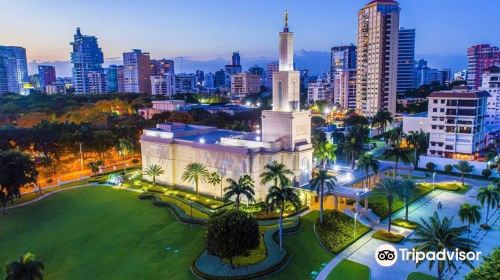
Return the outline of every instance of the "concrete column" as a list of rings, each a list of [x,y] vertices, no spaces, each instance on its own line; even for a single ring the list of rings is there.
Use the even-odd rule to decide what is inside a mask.
[[[338,196],[334,196],[334,204],[335,210],[339,210],[338,203]]]
[[[367,212],[368,210],[368,200],[366,197],[364,200],[364,208]]]

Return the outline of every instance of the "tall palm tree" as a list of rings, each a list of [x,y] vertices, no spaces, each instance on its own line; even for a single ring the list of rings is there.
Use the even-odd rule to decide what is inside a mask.
[[[480,222],[481,216],[480,209],[482,208],[478,205],[471,205],[467,203],[465,203],[461,205],[461,206],[458,213],[461,222],[467,222],[467,227],[469,231],[466,236],[469,237],[470,230],[471,224],[475,224]]]
[[[399,182],[399,187],[397,188],[397,192],[396,194],[404,201],[405,213],[405,220],[408,221],[408,217],[410,200],[416,188],[416,185],[414,181],[410,180],[404,180]]]
[[[458,170],[461,174],[461,178],[462,186],[464,185],[464,175],[469,173],[473,171],[474,167],[468,161],[462,160],[458,162],[459,163],[453,165],[454,168]]]
[[[328,142],[324,142],[322,143],[321,143],[314,149],[313,156],[318,159],[321,163],[323,169],[326,169],[326,165],[328,161],[334,160],[336,156],[335,153],[336,149],[335,145],[332,144]]]
[[[404,163],[408,163],[410,162],[409,158],[407,154],[407,150],[401,148],[397,146],[392,145],[391,147],[385,150],[383,154],[385,159],[389,160],[394,157],[395,163],[395,167],[393,171],[393,177],[396,177],[398,166],[399,161],[401,161]]]
[[[285,183],[290,181],[290,179],[286,176],[291,175],[294,173],[283,164],[276,161],[276,160],[272,162],[265,165],[264,168],[265,171],[260,175],[261,181],[262,184],[266,184],[272,182],[274,187],[275,186],[279,186],[285,184]]]
[[[20,257],[18,261],[12,261],[5,266],[6,280],[43,280],[43,276],[44,266],[42,262],[37,259],[36,255],[30,252],[28,252]]]
[[[122,159],[124,163],[124,170],[126,173],[127,169],[127,164],[125,160],[126,157],[133,152],[133,144],[128,140],[124,138],[120,138],[116,146],[116,149],[119,155]]]
[[[187,181],[195,184],[195,189],[196,193],[199,193],[199,182],[205,182],[209,175],[208,171],[204,165],[199,163],[192,163],[186,166],[181,178],[183,181]]]
[[[220,184],[220,186],[221,198],[223,195],[222,178],[222,177],[219,173],[215,172],[211,172],[208,177],[207,182],[215,187]],[[215,191],[214,193],[214,198],[216,198]]]
[[[102,160],[98,160],[96,161],[90,162],[89,161],[88,166],[91,170],[93,174],[93,177],[97,177],[97,173],[100,169],[100,167],[103,163],[103,161]]]
[[[149,165],[145,171],[144,169],[144,173],[152,178],[153,188],[156,186],[156,177],[161,175],[164,174],[164,171],[160,165],[156,164],[151,164],[153,165]]]
[[[379,181],[376,185],[375,191],[385,196],[388,204],[389,210],[389,214],[388,233],[390,234],[391,230],[392,216],[392,207],[394,200],[394,198],[397,193],[398,188],[400,184],[398,180],[390,178],[383,178],[383,179]]]
[[[414,161],[415,167],[418,166],[419,156],[419,155],[427,149],[428,145],[428,134],[421,130],[417,132],[411,131],[410,132],[407,137],[409,144],[413,146],[414,157]]]
[[[364,169],[365,173],[366,181],[366,187],[369,188],[369,178],[368,176],[370,169],[375,173],[373,174],[378,174],[380,167],[380,162],[377,160],[375,158],[372,154],[366,153],[365,152],[360,158],[357,163],[357,167],[361,169]]]
[[[382,133],[385,133],[386,126],[392,122],[393,120],[393,118],[390,112],[386,110],[380,110],[382,111],[378,111],[374,116],[372,120],[372,124],[373,126],[377,126],[382,129]]]
[[[415,231],[415,238],[412,238],[412,241],[418,244],[413,248],[418,252],[435,252],[444,251],[453,252],[457,250],[460,252],[468,252],[474,248],[476,244],[473,240],[463,237],[463,234],[469,230],[465,226],[457,227],[453,227],[453,220],[446,217],[442,220],[439,217],[436,211],[433,216],[429,217],[428,221],[421,219],[421,223]],[[445,253],[445,260],[437,260],[438,280],[443,279],[443,275],[446,267],[450,270],[453,269],[457,269],[454,259],[449,259]],[[435,260],[429,260],[429,270],[432,270]],[[463,262],[470,267],[472,267],[472,263],[467,259]],[[425,258],[423,261],[416,263],[417,267],[426,261]]]
[[[388,141],[390,141],[393,146],[399,147],[400,144],[402,139],[405,135],[401,127],[396,127],[386,132],[385,135]]]
[[[498,188],[493,185],[489,185],[489,186],[480,188],[477,195],[477,200],[482,204],[480,205],[484,207],[485,202],[487,206],[487,209],[485,225],[488,225],[489,212],[490,208],[494,208],[499,204],[500,200],[500,192]]]
[[[314,174],[314,178],[310,181],[310,185],[315,189],[319,197],[320,201],[320,223],[324,222],[323,221],[323,209],[324,193],[326,187],[326,191],[333,191],[336,184],[336,178],[333,176],[329,176],[327,170],[323,169],[321,169],[318,173]]]
[[[236,209],[238,210],[240,205],[241,200],[241,196],[245,196],[250,203],[255,201],[254,197],[255,195],[254,186],[254,182],[252,178],[248,175],[243,175],[236,181],[230,178],[227,179],[229,186],[224,189],[225,193],[223,197],[224,201],[230,201],[234,196],[235,198]]]
[[[280,213],[279,220],[279,240],[280,250],[283,251],[283,215],[286,204],[288,202],[292,204],[296,211],[300,208],[301,202],[299,196],[294,189],[289,187],[289,181],[281,185],[281,187],[273,186],[269,189],[268,195],[266,197],[266,203],[271,210],[279,209]]]

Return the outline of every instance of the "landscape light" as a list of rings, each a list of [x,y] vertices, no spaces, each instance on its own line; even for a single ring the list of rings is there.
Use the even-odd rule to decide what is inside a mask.
[[[205,139],[204,138],[200,138],[199,141],[200,144],[205,144]]]

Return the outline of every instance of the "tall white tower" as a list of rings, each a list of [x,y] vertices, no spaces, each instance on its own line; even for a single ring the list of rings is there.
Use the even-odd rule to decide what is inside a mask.
[[[268,142],[280,140],[285,150],[295,150],[302,144],[310,144],[311,140],[311,116],[309,111],[304,110],[300,111],[300,72],[294,70],[293,55],[293,33],[289,31],[288,22],[288,14],[286,11],[285,16],[285,24],[282,32],[279,33],[279,71],[273,72],[273,107],[272,111],[262,111],[262,131],[263,141]]]

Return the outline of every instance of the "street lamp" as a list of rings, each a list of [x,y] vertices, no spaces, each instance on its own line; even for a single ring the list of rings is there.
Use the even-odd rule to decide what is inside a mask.
[[[354,213],[354,238],[356,235],[356,226],[358,213],[356,213],[358,212]]]
[[[436,172],[433,172],[432,175],[432,185],[434,189],[435,187],[435,178]]]

